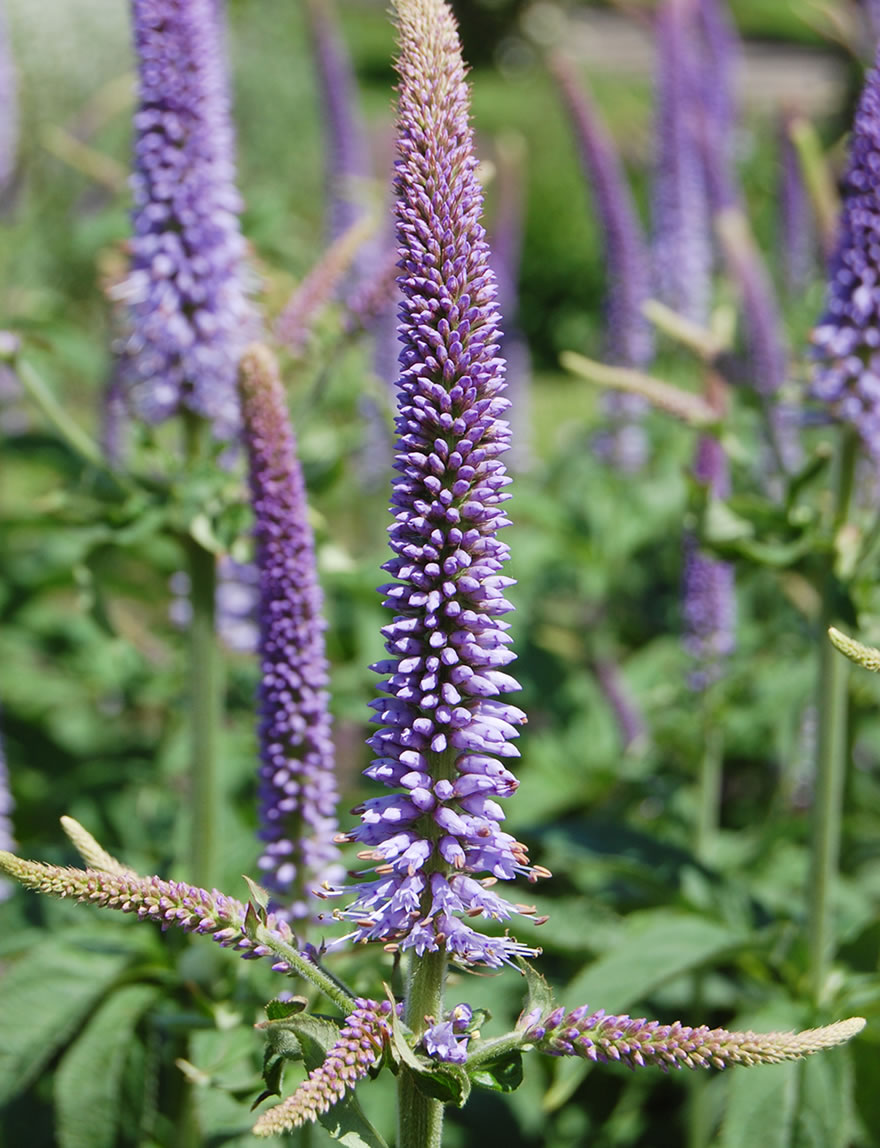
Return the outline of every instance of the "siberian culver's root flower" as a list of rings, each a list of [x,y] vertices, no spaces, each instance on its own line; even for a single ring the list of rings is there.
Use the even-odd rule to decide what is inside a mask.
[[[627,1016],[606,1016],[604,1009],[593,1012],[585,1005],[568,1012],[560,1007],[542,1020],[539,1013],[525,1018],[526,1035],[541,1051],[558,1056],[578,1056],[603,1063],[617,1061],[631,1067],[656,1066],[666,1071],[670,1068],[723,1068],[733,1064],[749,1066],[799,1059],[847,1041],[864,1027],[865,1019],[857,1017],[801,1032],[731,1032],[724,1029],[685,1026],[678,1022],[668,1025]]]
[[[308,893],[311,885],[339,875],[339,852],[335,843],[337,795],[328,690],[328,668],[324,645],[324,621],[303,477],[274,356],[264,347],[254,344],[243,355],[240,377],[241,407],[249,465],[259,580],[259,614],[261,679],[259,693],[261,763],[259,778],[260,834],[266,845],[259,863],[267,886],[284,902],[284,912],[297,919],[309,915]]]
[[[880,71],[876,65],[868,74],[854,122],[848,168],[843,187],[843,203],[837,247],[830,266],[830,279],[824,315],[812,336],[817,361],[811,389],[814,397],[830,405],[835,414],[856,429],[876,462],[880,460],[880,280],[878,241],[880,237],[880,186],[877,181],[877,168],[880,163]]]
[[[0,736],[0,850],[11,849],[14,845],[14,841],[12,825],[12,814],[14,803],[10,790],[8,773],[2,739]],[[0,880],[0,900],[6,899],[11,892],[11,885],[7,882]]]
[[[9,181],[14,171],[19,128],[16,73],[13,62],[9,32],[2,0],[0,0],[0,189]]]
[[[385,566],[394,580],[381,588],[396,617],[382,630],[389,658],[373,667],[385,677],[379,688],[385,696],[373,702],[380,728],[368,742],[377,754],[365,775],[399,792],[369,800],[355,810],[362,822],[343,838],[360,844],[376,878],[355,888],[356,901],[335,914],[353,923],[355,941],[381,941],[422,954],[443,949],[460,962],[495,966],[533,950],[509,937],[487,937],[461,919],[481,916],[506,921],[517,908],[489,888],[498,880],[547,875],[529,864],[524,846],[499,828],[504,815],[497,798],[511,795],[519,783],[501,761],[519,755],[512,742],[526,716],[503,696],[520,687],[503,669],[513,659],[503,615],[513,608],[503,595],[511,580],[500,574],[509,551],[496,535],[509,522],[502,510],[508,479],[500,457],[509,445],[503,365],[497,354],[499,334],[495,284],[480,216],[482,201],[468,120],[469,95],[454,20],[443,0],[397,0],[400,39],[398,139],[395,184],[402,292],[400,376],[391,545],[394,556]]]
[[[90,869],[82,870],[24,860],[4,851],[0,851],[0,869],[26,887],[46,894],[134,914],[141,920],[154,920],[164,929],[173,926],[188,932],[208,935],[222,947],[234,948],[246,960],[275,956],[270,948],[251,939],[244,929],[246,905],[215,890],[210,891],[183,883],[166,881],[154,876],[140,877],[129,872],[109,872]],[[296,940],[287,923],[270,914],[265,927],[287,946],[296,947]],[[287,973],[291,967],[285,961],[274,958],[273,970]]]
[[[388,1018],[392,1007],[389,1001],[378,1002],[357,997],[355,1011],[347,1017],[338,1040],[329,1051],[322,1065],[312,1071],[306,1081],[281,1103],[266,1111],[254,1125],[254,1134],[268,1136],[294,1130],[309,1121],[314,1122],[319,1115],[327,1111],[358,1083],[381,1058],[385,1047],[391,1039],[391,1030]]]
[[[253,315],[245,293],[243,267],[244,245],[237,220],[241,205],[235,186],[232,132],[217,10],[214,0],[133,0],[134,37],[139,77],[138,106],[134,118],[133,235],[131,274],[118,293],[130,306],[130,333],[122,348],[123,365],[136,411],[149,422],[158,422],[186,408],[213,421],[217,434],[227,436],[237,428],[236,369],[239,356],[254,331]]]

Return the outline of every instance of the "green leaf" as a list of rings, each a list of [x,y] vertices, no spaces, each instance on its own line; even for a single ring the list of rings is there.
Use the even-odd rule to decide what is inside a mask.
[[[161,993],[154,985],[132,984],[121,988],[106,998],[92,1016],[84,1031],[62,1059],[55,1080],[55,1094],[59,1148],[114,1148],[119,1120],[119,1100],[127,1050],[138,1022]]]
[[[450,1063],[443,1064],[432,1062],[432,1066],[429,1070],[424,1068],[416,1074],[416,1086],[425,1094],[444,1103],[450,1103],[460,1108],[464,1106],[471,1092],[471,1079],[463,1066]]]
[[[552,991],[544,977],[529,963],[521,958],[517,958],[517,963],[525,976],[527,984],[527,998],[522,1016],[526,1016],[534,1010],[539,1009],[542,1016],[550,1012],[554,1006],[554,999]]]
[[[123,951],[97,951],[46,941],[43,946],[15,964],[0,979],[0,1015],[3,1019],[4,1038],[0,1046],[0,1106],[31,1083],[58,1048],[65,1044],[110,985],[132,959],[132,953]]]
[[[522,1053],[518,1051],[513,1051],[500,1058],[496,1061],[481,1065],[478,1069],[471,1073],[471,1079],[474,1084],[482,1088],[505,1093],[515,1091],[523,1081]]]
[[[846,1148],[851,1142],[853,1075],[851,1049],[839,1049],[810,1057],[798,1065],[800,1076],[795,1131],[791,1148]]]
[[[273,999],[266,1004],[265,1009],[269,1021],[283,1020],[303,1012],[308,1004],[307,998],[300,996],[295,996],[288,1000],[284,1001]]]
[[[266,922],[266,916],[270,899],[270,895],[268,891],[257,883],[247,876],[243,875],[244,880],[248,886],[251,901],[260,911],[260,920],[264,925]]]

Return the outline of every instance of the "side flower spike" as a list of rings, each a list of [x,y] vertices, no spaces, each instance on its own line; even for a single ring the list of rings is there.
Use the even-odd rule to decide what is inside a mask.
[[[257,1136],[269,1136],[293,1130],[325,1113],[362,1079],[379,1060],[391,1038],[391,1030],[388,1018],[392,1008],[389,1001],[378,1002],[358,997],[354,1003],[358,1006],[346,1019],[338,1040],[329,1051],[322,1065],[312,1071],[306,1081],[281,1103],[268,1110],[259,1118],[253,1130]]]
[[[850,148],[849,163],[843,187],[843,203],[838,242],[831,264],[825,312],[812,334],[816,363],[812,384],[813,396],[830,406],[835,415],[855,428],[875,461],[880,461],[880,308],[878,244],[880,233],[880,194],[876,174],[880,156],[880,71],[876,65],[868,74],[856,114]]]
[[[259,612],[261,680],[259,690],[261,768],[259,773],[260,835],[266,844],[259,864],[265,882],[293,919],[308,916],[311,886],[341,875],[335,836],[337,793],[328,691],[328,667],[324,646],[324,621],[304,482],[275,359],[267,348],[254,344],[245,352],[241,363],[240,394],[254,515],[260,602]]]
[[[862,1030],[866,1023],[863,1018],[855,1017],[818,1028],[797,1032],[733,1032],[720,1028],[692,1027],[676,1022],[670,1025],[624,1016],[606,1015],[603,1009],[593,1012],[585,1005],[568,1012],[560,1007],[546,1017],[526,1018],[526,1036],[541,1051],[558,1056],[577,1056],[603,1063],[616,1061],[631,1067],[655,1066],[665,1071],[672,1069],[724,1068],[733,1064],[751,1066],[799,1059],[845,1042]]]
[[[241,204],[236,188],[227,85],[216,0],[132,0],[134,39],[138,71],[138,105],[134,116],[133,233],[131,274],[117,293],[130,307],[130,333],[120,350],[135,409],[147,422],[158,422],[185,409],[211,419],[219,436],[228,437],[237,428],[236,367],[243,348],[254,334],[255,320],[245,291],[244,246],[238,220]]]
[[[396,0],[400,42],[396,213],[402,287],[400,376],[390,561],[384,566],[394,579],[381,588],[396,616],[383,630],[388,658],[372,668],[382,675],[381,697],[372,703],[380,727],[369,742],[377,755],[365,775],[397,791],[356,807],[362,822],[343,838],[360,844],[376,878],[354,888],[356,901],[335,914],[353,923],[355,941],[380,941],[421,954],[445,949],[458,962],[496,966],[533,950],[509,937],[488,937],[467,923],[474,917],[507,920],[517,909],[489,887],[522,873],[532,881],[547,871],[529,865],[525,847],[499,826],[504,814],[497,799],[512,795],[519,782],[502,762],[519,755],[513,743],[526,716],[504,696],[520,687],[504,669],[513,659],[504,615],[513,608],[503,594],[512,581],[501,573],[509,552],[497,532],[509,522],[502,509],[508,479],[501,458],[510,441],[499,338],[496,286],[480,216],[482,202],[468,117],[469,97],[454,18],[444,0]]]
[[[154,876],[140,877],[130,872],[109,872],[91,869],[81,870],[25,860],[5,851],[0,851],[0,871],[32,890],[137,915],[138,919],[156,921],[164,929],[173,926],[192,933],[207,934],[219,945],[236,949],[245,960],[273,956],[273,949],[252,939],[245,928],[246,905],[215,890],[210,891],[183,883],[166,881]],[[266,929],[287,947],[296,947],[296,940],[287,923],[270,914],[266,922]],[[277,972],[289,972],[291,965],[276,957],[272,966]]]

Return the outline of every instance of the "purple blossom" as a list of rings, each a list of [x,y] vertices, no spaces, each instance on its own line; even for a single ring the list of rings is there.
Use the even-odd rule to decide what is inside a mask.
[[[8,182],[14,172],[19,129],[18,116],[17,85],[9,32],[2,0],[0,0],[0,189]]]
[[[707,195],[700,145],[700,88],[691,0],[663,0],[658,10],[656,28],[658,50],[656,95],[657,117],[655,136],[657,144],[653,197],[653,249],[655,288],[660,300],[690,320],[704,324],[709,311],[711,252]]]
[[[863,5],[870,29],[876,38],[880,39],[880,0],[863,0]]]
[[[875,461],[880,460],[880,264],[877,253],[880,234],[880,192],[876,174],[880,159],[880,72],[876,66],[868,74],[856,114],[850,148],[849,162],[843,186],[843,203],[837,246],[830,265],[830,278],[824,315],[812,334],[816,363],[812,384],[812,395],[830,406],[836,416],[855,427]]]
[[[600,1063],[618,1062],[633,1068],[651,1065],[666,1071],[671,1068],[722,1068],[734,1064],[750,1066],[799,1059],[848,1040],[865,1026],[863,1018],[853,1018],[802,1032],[736,1032],[704,1026],[690,1027],[677,1022],[667,1025],[654,1021],[605,1014],[604,1010],[592,1011],[585,1005],[567,1012],[561,1006],[544,1018],[538,1009],[523,1018],[521,1025],[527,1036],[541,1051],[558,1056],[578,1056]]]
[[[699,52],[699,128],[703,150],[711,153],[712,159],[707,165],[706,176],[708,196],[713,209],[718,210],[736,199],[736,177],[734,171],[736,112],[734,81],[739,52],[739,39],[724,0],[698,0],[695,13]]]
[[[0,850],[11,850],[14,846],[12,815],[14,803],[10,789],[8,772],[2,738],[0,736]],[[11,892],[11,885],[4,880],[0,880],[0,900],[7,898]]]
[[[687,534],[684,545],[683,610],[685,648],[698,664],[689,681],[694,689],[703,690],[720,676],[722,663],[735,649],[735,611],[734,566],[702,551],[693,535]],[[694,468],[694,477],[707,487],[710,498],[726,498],[730,492],[729,468],[723,445],[713,436],[700,436]]]
[[[513,794],[519,782],[500,760],[519,756],[513,742],[526,715],[503,698],[519,685],[504,669],[514,658],[503,615],[513,608],[503,595],[511,580],[501,574],[509,549],[496,535],[509,522],[502,509],[508,479],[500,457],[509,446],[503,363],[497,356],[499,333],[495,283],[480,217],[482,202],[468,117],[469,96],[454,20],[443,0],[398,0],[400,47],[396,218],[403,294],[397,444],[390,543],[394,556],[385,566],[394,580],[380,588],[396,616],[383,630],[388,659],[372,667],[383,676],[382,697],[372,703],[380,727],[368,742],[377,754],[366,775],[396,791],[357,806],[362,822],[345,837],[362,845],[361,858],[374,862],[374,879],[355,887],[356,901],[335,914],[353,923],[355,941],[380,941],[421,954],[444,949],[460,962],[496,966],[533,950],[509,937],[486,937],[461,917],[507,920],[517,908],[494,893],[491,885],[523,873],[533,880],[547,871],[530,867],[524,846],[499,827],[504,814],[497,800]]]
[[[241,374],[241,405],[249,464],[259,580],[261,685],[259,694],[261,765],[259,773],[260,835],[266,846],[258,864],[271,891],[284,900],[286,914],[300,919],[309,913],[307,895],[312,885],[337,874],[338,851],[334,842],[337,794],[328,699],[328,668],[324,647],[324,622],[303,478],[274,357],[264,348],[255,344],[243,355]]]
[[[446,1063],[465,1063],[467,1059],[467,1051],[470,1035],[468,1031],[473,1019],[473,1011],[468,1004],[462,1003],[454,1007],[442,1022],[430,1026],[422,1035],[421,1042],[428,1056]]]
[[[214,0],[132,0],[135,45],[139,80],[138,104],[134,119],[133,236],[130,276],[118,293],[130,306],[130,335],[121,349],[135,410],[149,422],[158,422],[186,409],[212,420],[217,434],[225,438],[237,428],[236,366],[242,350],[254,333],[254,317],[245,293],[244,246],[237,219],[241,204],[236,188],[227,82]]]
[[[640,310],[650,295],[650,262],[647,245],[617,149],[569,60],[560,53],[552,57],[551,68],[571,121],[584,174],[592,190],[598,225],[604,246],[607,277],[607,353],[611,362],[632,368],[646,368],[654,353],[652,328]]]
[[[307,0],[306,7],[315,54],[315,59],[325,125],[328,240],[333,243],[352,227],[365,213],[365,187],[371,173],[365,130],[357,100],[356,81],[349,56],[338,26],[333,0]]]
[[[646,731],[644,719],[636,702],[624,679],[616,662],[609,658],[598,658],[595,664],[595,673],[602,692],[614,715],[620,735],[623,748],[627,749],[645,737]]]
[[[783,278],[786,290],[793,295],[805,288],[810,281],[813,272],[816,237],[812,210],[797,151],[792,140],[790,128],[795,115],[789,108],[780,118],[778,135],[780,152],[779,169],[779,247]]]
[[[290,1131],[316,1119],[344,1097],[379,1061],[391,1038],[389,1018],[392,1006],[389,1001],[378,1002],[357,997],[355,1010],[347,1017],[336,1042],[328,1052],[323,1064],[311,1071],[307,1080],[282,1102],[262,1114],[254,1128],[255,1135],[268,1136]]]

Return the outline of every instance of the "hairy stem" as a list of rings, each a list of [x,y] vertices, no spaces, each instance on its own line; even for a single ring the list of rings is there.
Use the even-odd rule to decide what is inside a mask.
[[[824,580],[820,633],[823,637],[820,644],[817,755],[808,900],[809,979],[811,994],[817,1002],[822,999],[833,949],[831,902],[838,869],[844,784],[846,770],[848,662],[825,638],[828,628],[836,622],[836,585],[832,552]],[[836,463],[833,529],[835,537],[846,522],[853,485],[856,445],[853,433],[846,431],[840,444]]]
[[[290,965],[300,976],[309,981],[346,1015],[350,1014],[355,1003],[355,998],[342,983],[325,970],[303,956],[292,946],[287,944],[265,926],[258,925],[253,935],[257,942],[264,945]]]
[[[190,859],[189,878],[196,884],[210,889],[218,883],[217,862],[218,823],[220,814],[218,755],[218,736],[223,714],[222,677],[215,632],[215,606],[216,584],[215,556],[189,534],[185,539],[192,611],[189,640],[190,708]],[[204,440],[210,429],[208,423],[193,414],[186,414],[185,421],[187,463],[192,466],[200,456]]]
[[[398,1088],[398,1148],[442,1148],[443,1106],[441,1102],[425,1095],[418,1087],[415,1074],[404,1066],[400,1072]],[[447,962],[444,950],[419,957],[413,952],[406,1006],[406,1022],[417,1036],[426,1030],[426,1016],[441,1019],[443,1008],[443,991]]]

